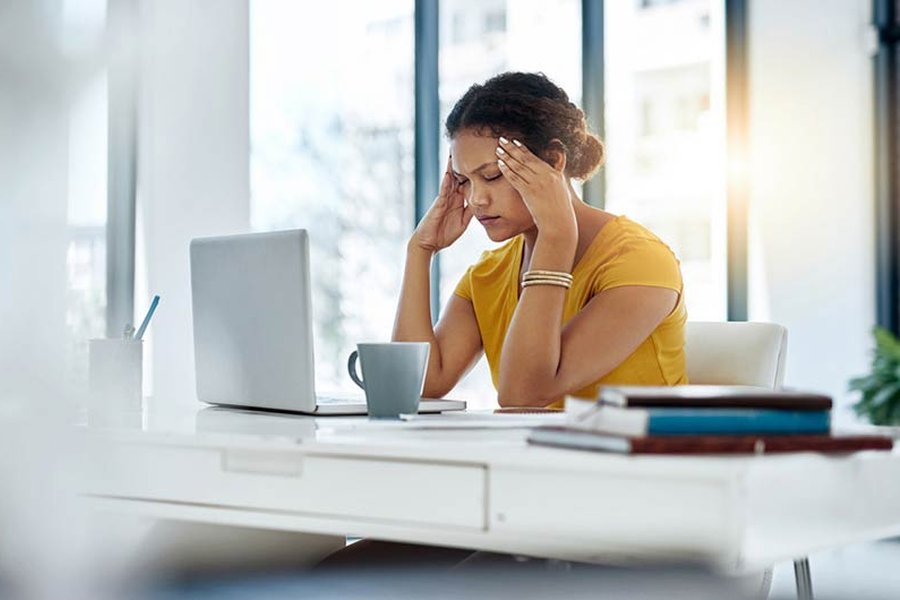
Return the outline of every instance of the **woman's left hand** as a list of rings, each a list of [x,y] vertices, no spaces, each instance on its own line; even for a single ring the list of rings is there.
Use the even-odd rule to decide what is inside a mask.
[[[566,239],[573,239],[577,237],[577,225],[566,175],[531,153],[525,145],[515,140],[511,141],[501,137],[496,152],[498,159],[498,165],[502,173],[512,186],[518,191],[531,214],[538,229],[538,233]]]

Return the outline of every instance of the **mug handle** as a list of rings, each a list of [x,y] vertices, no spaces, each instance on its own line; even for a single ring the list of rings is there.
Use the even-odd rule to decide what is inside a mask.
[[[356,364],[358,357],[358,351],[354,350],[350,355],[348,361],[348,371],[350,376],[355,383],[361,388],[365,390],[365,386],[363,380],[361,380],[357,374]]]

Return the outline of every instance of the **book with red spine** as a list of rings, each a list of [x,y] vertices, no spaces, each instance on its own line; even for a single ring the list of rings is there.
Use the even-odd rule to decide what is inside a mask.
[[[866,450],[892,450],[894,440],[889,436],[847,433],[806,435],[691,435],[635,437],[619,436],[566,426],[540,426],[531,430],[528,439],[529,444],[628,454],[670,454],[687,455],[710,454],[764,454],[796,452],[844,453]]]

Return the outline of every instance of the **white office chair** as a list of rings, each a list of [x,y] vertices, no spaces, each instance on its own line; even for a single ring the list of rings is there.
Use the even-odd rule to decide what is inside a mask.
[[[774,388],[782,386],[787,342],[787,330],[783,326],[772,323],[750,322],[696,322],[687,322],[685,349],[688,380],[692,384],[717,385],[748,385]]]
[[[787,329],[775,323],[749,322],[687,322],[685,343],[686,365],[689,382],[693,384],[712,385],[748,385],[777,388],[783,384],[787,342]],[[803,600],[812,598],[811,576],[807,557],[794,560],[794,566],[798,597]],[[771,585],[772,569],[767,569],[759,582],[759,597],[767,598]]]

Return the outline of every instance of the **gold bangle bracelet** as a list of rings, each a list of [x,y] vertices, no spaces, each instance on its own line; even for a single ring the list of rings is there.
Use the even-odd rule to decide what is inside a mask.
[[[523,284],[533,282],[553,282],[566,287],[571,287],[572,283],[571,281],[563,280],[558,278],[544,277],[534,277],[522,281]]]
[[[544,279],[532,279],[522,283],[523,288],[535,285],[549,285],[558,287],[562,287],[566,289],[570,289],[570,284],[560,281],[556,280]]]
[[[571,279],[565,278],[557,276],[549,275],[534,275],[530,276],[525,276],[522,281],[541,280],[551,280],[563,282],[570,284],[574,281]]]
[[[528,278],[530,276],[548,276],[559,277],[571,280],[574,278],[570,273],[559,271],[537,270],[533,270],[525,272],[524,277]]]
[[[544,286],[559,287],[568,290],[569,286],[556,282],[530,282],[522,286],[523,290],[526,288],[534,286]]]

